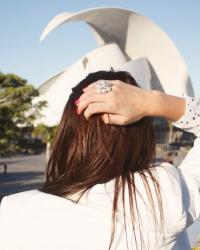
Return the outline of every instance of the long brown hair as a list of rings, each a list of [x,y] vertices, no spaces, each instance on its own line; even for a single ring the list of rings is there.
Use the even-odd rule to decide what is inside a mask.
[[[146,189],[154,216],[155,225],[157,216],[155,213],[152,195],[147,176],[148,175],[153,182],[160,210],[160,218],[162,219],[163,215],[162,210],[162,203],[159,185],[153,170],[155,165],[155,153],[156,141],[151,119],[150,117],[145,117],[138,121],[130,125],[120,126],[105,124],[102,120],[99,114],[95,114],[87,121],[83,114],[77,115],[74,101],[83,93],[82,89],[92,83],[100,79],[111,80],[121,80],[126,84],[130,84],[139,87],[134,78],[128,72],[100,71],[90,74],[75,87],[66,104],[58,130],[53,144],[52,151],[46,170],[46,180],[43,186],[40,190],[44,192],[63,197],[80,192],[80,198],[75,202],[78,202],[82,195],[92,187],[97,184],[105,183],[113,179],[115,180],[112,217],[112,230],[109,248],[110,249],[114,239],[115,228],[116,224],[116,215],[120,194],[122,194],[122,202],[124,210],[124,225],[126,231],[125,198],[125,185],[128,189],[129,201],[132,222],[135,239],[137,243],[134,227],[136,212],[139,214],[136,198],[136,187],[134,175],[137,172],[141,177]],[[140,229],[140,236],[142,239],[142,233]]]

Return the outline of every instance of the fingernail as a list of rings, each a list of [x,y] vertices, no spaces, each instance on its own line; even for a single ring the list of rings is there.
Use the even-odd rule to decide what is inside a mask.
[[[76,101],[75,99],[75,104],[78,105],[79,101],[79,99],[77,99]]]

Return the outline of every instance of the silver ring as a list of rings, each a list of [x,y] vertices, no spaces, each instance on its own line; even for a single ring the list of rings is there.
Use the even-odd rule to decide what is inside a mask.
[[[95,85],[97,90],[97,94],[98,93],[102,94],[107,93],[111,91],[112,91],[112,83],[106,80],[100,80],[96,82]]]

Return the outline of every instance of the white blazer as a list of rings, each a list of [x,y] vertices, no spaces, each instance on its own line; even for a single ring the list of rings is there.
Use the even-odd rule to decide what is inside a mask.
[[[44,193],[38,190],[33,190],[10,195],[3,198],[0,208],[0,250],[107,250],[110,241],[113,189],[114,179],[104,184],[96,184],[90,191],[88,195],[84,195],[78,204],[74,204],[71,200]],[[157,174],[161,189],[165,222],[164,226],[165,238],[158,234],[156,239],[155,227],[152,218],[144,185],[139,175],[135,173],[135,181],[137,189],[142,195],[138,196],[138,207],[140,212],[142,236],[144,241],[144,249],[157,250],[190,250],[190,246],[186,230],[200,215],[200,105],[200,98],[196,98],[186,97],[186,108],[185,113],[174,125],[196,135],[194,145],[178,168],[168,163],[163,163],[156,167]],[[123,250],[127,249],[126,238],[123,223],[123,210],[120,202],[117,217],[116,237],[112,249]],[[136,249],[135,245],[134,236],[132,232],[130,216],[128,208],[128,193],[126,193],[127,215],[127,224],[128,244],[130,250]],[[136,237],[140,240],[138,228],[138,224],[136,224]],[[158,215],[158,207],[155,205],[155,211]],[[153,191],[153,185],[150,180],[150,185]],[[152,193],[154,199],[156,193]]]

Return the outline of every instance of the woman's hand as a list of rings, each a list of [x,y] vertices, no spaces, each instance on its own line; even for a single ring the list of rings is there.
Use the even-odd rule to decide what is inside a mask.
[[[124,125],[129,124],[135,122],[139,120],[145,116],[153,114],[153,109],[155,108],[154,97],[155,91],[148,91],[120,81],[116,80],[110,81],[113,85],[112,87],[112,91],[104,94],[97,93],[96,87],[94,83],[90,85],[84,90],[84,94],[81,96],[77,105],[77,113],[79,114],[84,111],[84,115],[87,120],[90,116],[96,113],[102,113],[102,118],[105,123],[120,125]]]

